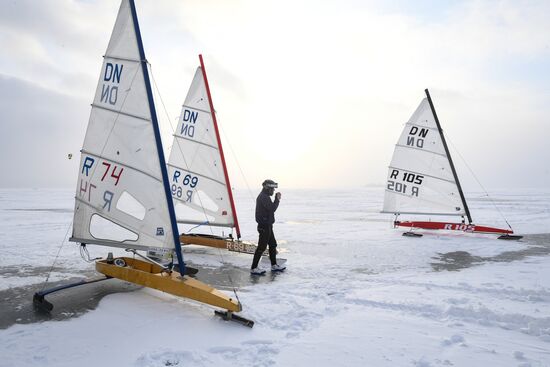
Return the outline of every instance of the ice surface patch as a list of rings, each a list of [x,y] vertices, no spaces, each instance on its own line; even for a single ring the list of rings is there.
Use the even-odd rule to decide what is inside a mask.
[[[450,298],[446,300],[449,303],[455,305],[461,305],[466,304],[470,301],[468,300],[470,299],[462,297],[464,298],[458,298],[460,299],[454,298]]]
[[[417,367],[430,367],[433,365],[424,357],[423,357],[419,360],[415,360],[413,361],[413,365]]]
[[[447,346],[448,346],[459,343],[463,343],[464,341],[464,337],[461,335],[456,334],[447,339],[443,340],[442,345]]]
[[[512,243],[483,238],[431,235],[412,241],[391,228],[391,217],[380,213],[384,188],[337,191],[287,191],[277,213],[276,234],[291,265],[286,273],[271,279],[267,276],[256,284],[248,279],[251,256],[186,245],[184,252],[185,261],[211,266],[200,270],[211,275],[235,266],[248,274],[238,289],[244,316],[257,322],[252,330],[213,317],[211,307],[144,290],[105,297],[97,309],[65,322],[16,325],[0,332],[0,365],[26,367],[169,366],[379,366],[547,366],[550,337],[550,257],[547,250],[509,259],[498,255],[537,245],[544,249],[550,242],[550,236],[526,236],[525,241]],[[75,191],[68,191],[61,202],[44,191],[5,193],[0,189],[0,242],[3,247],[0,287],[39,282],[34,277],[48,272],[71,222]],[[519,234],[550,228],[550,194],[542,196],[506,196],[513,202],[511,222]],[[93,265],[81,261],[77,245],[64,244],[52,274],[56,279],[93,270]],[[436,254],[456,254],[461,251],[474,256],[496,259],[454,271],[435,271],[431,264]],[[236,201],[244,240],[257,240],[253,203],[246,192],[236,190]],[[487,202],[476,201],[472,208],[480,222],[492,223],[499,215]],[[10,208],[55,208],[66,210],[54,212],[4,210]],[[106,255],[105,247],[89,246],[91,257]],[[524,359],[518,359],[513,351],[522,352]],[[35,272],[19,271],[26,265]]]
[[[146,353],[142,355],[136,360],[135,365],[137,367],[157,367],[180,366],[186,366],[190,365],[197,366],[202,366],[209,365],[210,361],[206,357],[198,355],[194,353],[186,351],[158,350],[160,351]]]
[[[226,346],[221,346],[209,348],[208,352],[214,355],[221,357],[225,363],[229,362],[229,365],[240,366],[253,366],[264,367],[275,365],[276,363],[273,357],[279,353],[279,349],[273,345],[273,342],[269,340],[249,340],[241,343],[242,347]]]

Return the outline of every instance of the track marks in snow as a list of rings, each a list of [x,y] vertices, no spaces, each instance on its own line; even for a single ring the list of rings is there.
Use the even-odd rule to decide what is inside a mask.
[[[378,279],[367,282],[369,286],[375,286],[379,285],[386,286],[402,286],[423,288],[427,289],[448,290],[460,294],[464,293],[485,295],[493,297],[515,301],[526,302],[541,302],[546,303],[550,302],[550,290],[545,288],[537,289],[530,289],[506,287],[499,283],[483,283],[484,287],[476,287],[464,282],[457,283],[457,285],[430,283],[432,282],[418,282],[395,279]]]
[[[279,349],[275,346],[273,342],[269,340],[249,340],[240,343],[241,347],[233,347],[235,346],[225,347],[220,346],[208,349],[208,352],[219,357],[229,365],[236,365],[264,367],[275,365],[275,356],[279,353]]]
[[[452,362],[447,359],[442,360],[440,359],[435,359],[431,361],[426,357],[422,356],[420,359],[412,361],[412,365],[416,367],[423,367],[444,366],[451,366],[455,365]]]
[[[137,367],[157,367],[180,366],[186,366],[190,365],[197,366],[208,366],[212,365],[210,360],[204,356],[191,352],[185,351],[161,350],[154,352],[146,353],[142,355],[136,360],[135,365]]]
[[[445,346],[451,346],[460,343],[464,345],[465,341],[464,337],[462,335],[456,334],[454,336],[453,334],[450,338],[442,340],[442,345]]]
[[[275,315],[270,312],[263,313],[257,320],[259,323],[268,328],[286,332],[286,338],[298,337],[302,332],[310,330],[318,325],[323,317],[322,309],[324,306],[314,300],[304,297],[289,296],[283,298],[279,297],[271,302],[269,309],[266,305],[266,310],[277,308],[277,312]]]
[[[276,330],[282,333],[284,339],[290,339],[299,338],[304,332],[308,332],[316,328],[322,323],[324,318],[333,316],[342,311],[341,295],[337,293],[337,282],[328,282],[320,283],[318,279],[302,279],[299,283],[287,282],[271,286],[269,293],[258,293],[254,295],[254,302],[247,308],[252,312],[248,316],[254,319],[258,327]]]
[[[346,302],[355,305],[397,311],[444,322],[459,322],[477,324],[489,327],[499,327],[508,330],[519,331],[526,334],[539,337],[541,340],[550,342],[550,317],[544,317],[538,318],[528,315],[512,313],[498,313],[484,306],[477,307],[472,305],[466,306],[451,305],[446,307],[425,303],[402,303],[383,301],[377,301],[359,298],[346,298]]]

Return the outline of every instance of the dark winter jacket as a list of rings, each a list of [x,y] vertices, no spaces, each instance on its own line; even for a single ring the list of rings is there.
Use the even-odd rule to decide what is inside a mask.
[[[273,203],[268,192],[265,188],[258,196],[256,200],[256,212],[255,214],[256,218],[256,222],[260,225],[272,225],[275,221],[274,213],[277,209],[279,205],[279,201],[276,197]]]

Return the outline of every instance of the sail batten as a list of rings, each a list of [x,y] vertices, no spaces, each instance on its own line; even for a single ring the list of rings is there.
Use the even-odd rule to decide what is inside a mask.
[[[141,63],[141,60],[137,59],[127,58],[119,57],[111,55],[110,56],[106,55],[105,55],[102,57],[115,60],[131,62],[137,63]]]
[[[425,125],[420,124],[411,122],[408,122],[404,125],[414,126],[429,129],[439,131],[437,127]]]
[[[132,114],[127,112],[119,111],[116,110],[108,107],[92,103],[91,106],[102,110],[111,112],[116,115],[122,115],[134,118],[139,119],[150,122],[151,120],[152,119],[148,118]]]
[[[70,240],[72,242],[84,243],[88,245],[95,245],[111,247],[125,249],[131,248],[131,249],[143,251],[166,251],[166,248],[162,247],[158,248],[153,247],[144,245],[136,245],[135,243],[128,241],[116,241],[85,238],[71,237]]]
[[[185,104],[181,106],[184,108],[186,108],[191,109],[195,111],[202,112],[210,114],[210,111],[208,110],[206,110],[198,108],[188,105],[185,105]]]
[[[187,138],[177,134],[173,134],[173,137],[176,137],[182,140],[185,140],[197,143],[198,144],[204,145],[208,147],[213,149],[218,150],[218,147],[207,143],[193,140],[194,139]]]
[[[408,149],[412,149],[428,153],[433,154],[439,155],[443,157],[446,157],[446,155],[435,151],[430,151],[425,149],[414,147],[399,144],[395,144],[396,147]]]
[[[393,211],[386,211],[382,210],[381,213],[398,214],[417,215],[424,215],[431,216],[429,215],[440,216],[463,216],[463,214],[450,213],[424,212],[402,211],[397,213]]]

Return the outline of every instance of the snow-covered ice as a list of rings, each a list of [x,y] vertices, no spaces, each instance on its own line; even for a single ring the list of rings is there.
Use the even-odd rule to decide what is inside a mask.
[[[488,236],[428,233],[423,238],[407,238],[391,226],[392,217],[380,213],[384,188],[362,188],[350,190],[284,190],[274,231],[284,251],[279,255],[288,259],[286,272],[254,281],[247,273],[251,256],[195,247],[185,249],[185,259],[201,267],[201,273],[228,278],[214,280],[229,293],[233,282],[244,308],[242,314],[256,321],[253,330],[215,317],[210,307],[147,289],[111,294],[103,297],[95,309],[58,320],[30,323],[14,319],[12,325],[0,331],[0,366],[274,366],[550,366],[550,190],[505,190],[492,193],[493,203],[480,193],[467,193],[473,217],[478,224],[506,226],[500,213],[504,214],[517,233],[527,235],[522,241],[500,241]],[[57,256],[50,282],[93,274],[93,264],[82,261],[76,245],[62,242],[69,230],[72,217],[73,193],[69,190],[0,190],[0,308],[2,313],[14,304],[5,298],[21,287],[39,286]],[[257,240],[253,219],[254,193],[238,191],[236,201],[244,239]],[[91,257],[105,255],[105,248],[89,246]]]

